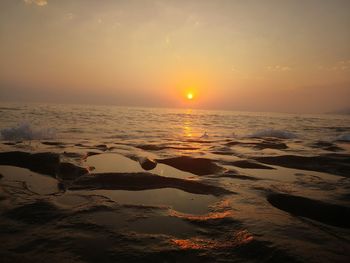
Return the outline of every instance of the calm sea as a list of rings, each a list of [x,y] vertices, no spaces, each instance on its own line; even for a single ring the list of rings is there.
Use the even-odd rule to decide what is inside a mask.
[[[306,115],[204,110],[44,104],[29,104],[1,103],[0,108],[0,208],[0,258],[9,258],[12,263],[24,258],[36,259],[49,258],[54,254],[58,262],[120,262],[349,262],[350,254],[350,115]],[[48,176],[42,174],[38,162],[31,163],[28,153],[50,152],[59,155],[62,168]],[[145,157],[156,160],[158,165],[149,169],[141,165]],[[83,175],[76,173],[81,170],[89,171]]]

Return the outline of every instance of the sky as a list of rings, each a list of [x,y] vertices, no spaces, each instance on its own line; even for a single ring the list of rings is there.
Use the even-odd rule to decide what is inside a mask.
[[[322,113],[350,107],[350,1],[344,0],[161,0],[0,0],[0,101],[76,103],[157,107],[172,107],[234,110],[247,111],[268,111],[302,113]],[[193,100],[186,99],[187,93],[193,93]]]

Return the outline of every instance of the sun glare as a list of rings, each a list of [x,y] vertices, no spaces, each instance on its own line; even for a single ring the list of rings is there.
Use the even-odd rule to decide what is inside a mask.
[[[190,100],[194,99],[193,98],[193,94],[192,93],[188,93],[187,95],[187,99]]]

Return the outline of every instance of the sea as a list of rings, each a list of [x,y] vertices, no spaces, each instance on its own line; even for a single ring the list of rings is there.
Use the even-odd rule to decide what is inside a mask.
[[[55,262],[291,262],[350,262],[350,115],[317,114],[319,115],[206,110],[28,103],[0,103],[0,243],[0,262],[41,262],[45,259]]]

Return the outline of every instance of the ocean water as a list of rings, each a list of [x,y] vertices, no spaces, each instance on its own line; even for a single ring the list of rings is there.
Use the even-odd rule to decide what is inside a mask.
[[[103,106],[0,103],[0,110],[0,218],[1,229],[0,241],[8,241],[0,250],[0,255],[12,262],[22,257],[31,261],[55,254],[58,261],[95,262],[131,261],[180,262],[348,262],[350,255],[350,115],[305,115],[184,109],[138,108]],[[70,170],[64,175],[61,168],[52,174],[43,171],[38,163],[33,164],[5,155],[13,151],[33,154],[47,152],[58,154],[60,161],[87,170],[86,174],[75,175],[77,170]],[[146,158],[156,161],[156,166],[149,170],[140,165]]]

